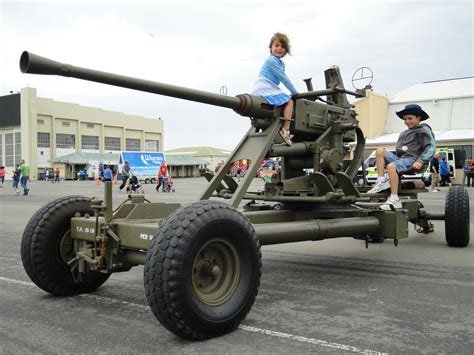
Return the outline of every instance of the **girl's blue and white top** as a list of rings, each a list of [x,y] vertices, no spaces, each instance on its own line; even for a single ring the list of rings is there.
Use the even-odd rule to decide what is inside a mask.
[[[252,95],[256,95],[261,96],[270,104],[277,106],[283,105],[291,99],[291,97],[280,89],[278,85],[282,82],[291,93],[293,95],[297,94],[297,91],[285,73],[285,64],[281,59],[271,55],[266,60],[260,71],[258,78],[254,85]]]

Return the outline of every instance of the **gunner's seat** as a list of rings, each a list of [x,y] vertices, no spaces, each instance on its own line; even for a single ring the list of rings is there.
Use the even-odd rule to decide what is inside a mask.
[[[425,189],[425,185],[422,179],[416,180],[414,180],[404,181],[403,176],[415,176],[415,175],[423,173],[426,169],[426,165],[424,163],[420,169],[416,169],[412,168],[402,173],[398,173],[399,179],[399,190],[423,190]]]

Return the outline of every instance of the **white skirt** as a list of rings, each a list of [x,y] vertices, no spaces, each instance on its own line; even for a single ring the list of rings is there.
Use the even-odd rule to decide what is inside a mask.
[[[288,94],[284,93],[277,85],[267,79],[263,77],[259,77],[255,83],[253,88],[252,95],[256,95],[261,96],[270,104],[277,106],[281,106],[287,103],[291,98]]]

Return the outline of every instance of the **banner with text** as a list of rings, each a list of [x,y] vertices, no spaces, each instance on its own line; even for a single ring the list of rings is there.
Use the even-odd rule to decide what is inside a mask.
[[[127,161],[133,174],[137,176],[148,176],[157,175],[159,167],[165,159],[165,156],[163,152],[122,152],[120,162],[121,166],[123,166],[124,162]]]

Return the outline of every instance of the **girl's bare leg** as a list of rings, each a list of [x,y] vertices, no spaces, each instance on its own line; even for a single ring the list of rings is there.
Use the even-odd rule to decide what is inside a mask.
[[[290,125],[292,116],[293,109],[294,103],[293,105],[293,100],[289,100],[291,101],[288,101],[283,110],[283,115],[285,119],[285,124],[284,122],[283,128],[287,131],[291,130],[290,129]]]

